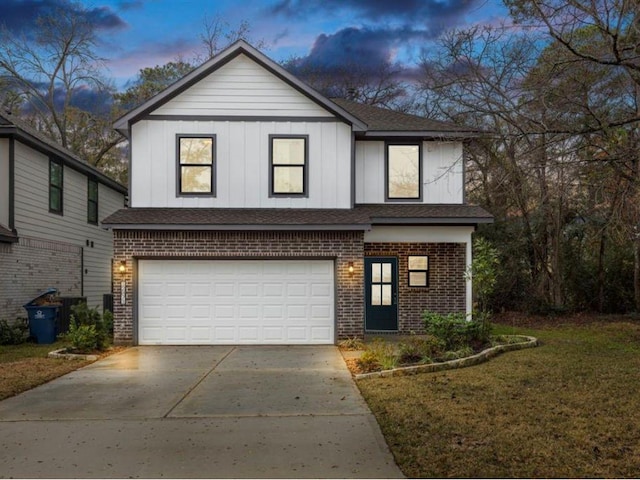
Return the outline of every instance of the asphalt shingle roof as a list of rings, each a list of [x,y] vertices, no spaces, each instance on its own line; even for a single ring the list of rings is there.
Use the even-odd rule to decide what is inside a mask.
[[[492,221],[492,216],[480,207],[467,205],[359,205],[352,209],[283,209],[177,208],[128,208],[119,210],[103,220],[102,225],[116,228],[127,226],[127,228],[137,227],[141,229],[152,226],[157,229],[173,227],[194,228],[236,227],[240,230],[253,226],[292,227],[326,227],[364,229],[375,223],[415,223],[419,224],[452,223],[472,224]]]
[[[18,238],[15,233],[1,225],[0,226],[0,241],[9,242],[13,242],[17,241]]]
[[[24,136],[31,143],[39,144],[39,148],[47,150],[48,153],[52,153],[62,158],[74,168],[89,172],[106,185],[122,193],[126,193],[126,188],[106,175],[75,153],[59,144],[54,140],[36,129],[20,118],[8,112],[0,110],[0,129],[8,129],[11,133],[11,129]]]
[[[345,99],[337,98],[332,98],[333,102],[354,116],[366,123],[368,127],[368,131],[405,131],[409,132],[454,133],[465,134],[469,135],[482,133],[479,130],[468,127],[461,126],[451,123],[434,120],[419,116],[399,112],[387,109],[364,104]]]

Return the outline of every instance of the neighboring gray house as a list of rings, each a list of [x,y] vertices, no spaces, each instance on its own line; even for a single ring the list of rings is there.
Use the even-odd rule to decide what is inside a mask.
[[[103,220],[114,232],[115,338],[118,343],[149,344],[332,344],[345,337],[362,337],[365,332],[407,333],[421,330],[420,313],[426,309],[442,312],[472,312],[471,282],[464,274],[472,259],[471,238],[477,224],[491,222],[493,217],[481,208],[465,203],[463,143],[480,132],[450,124],[322,96],[247,43],[239,41],[119,120],[115,128],[130,140],[130,206]]]
[[[102,219],[125,206],[127,189],[11,114],[0,112],[0,319],[10,320],[27,315],[22,305],[34,297],[42,290],[49,287],[57,288],[62,296],[85,296],[90,306],[102,307],[102,295],[112,291],[113,234],[99,225]]]

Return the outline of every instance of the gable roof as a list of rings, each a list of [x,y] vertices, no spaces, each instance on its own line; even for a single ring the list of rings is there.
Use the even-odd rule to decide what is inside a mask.
[[[114,128],[124,136],[128,136],[130,125],[166,103],[241,54],[245,55],[310,99],[330,112],[353,126],[355,131],[362,131],[366,129],[366,124],[352,114],[319,93],[243,40],[239,40],[185,76],[142,104],[121,117],[114,123]]]
[[[112,179],[71,151],[63,147],[47,136],[40,132],[24,121],[11,113],[0,111],[0,137],[6,137],[8,136],[16,138],[27,145],[39,151],[48,155],[52,155],[62,160],[64,164],[86,175],[96,178],[99,182],[112,189],[125,195],[127,194],[127,190],[124,186]]]
[[[481,130],[461,126],[451,123],[434,120],[423,117],[360,103],[345,99],[335,98],[331,100],[367,124],[368,128],[364,136],[395,136],[406,135],[411,136],[416,135],[434,137],[467,137],[479,135]]]

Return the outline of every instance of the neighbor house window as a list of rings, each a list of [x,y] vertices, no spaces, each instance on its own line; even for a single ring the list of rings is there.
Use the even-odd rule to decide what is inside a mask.
[[[98,182],[94,179],[88,179],[88,192],[87,215],[87,222],[98,225]]]
[[[408,285],[411,287],[428,287],[429,281],[429,265],[428,256],[408,256]]]
[[[417,200],[421,199],[421,157],[420,146],[417,144],[409,145],[387,145],[387,199],[392,200]]]
[[[215,158],[214,154],[215,140],[215,135],[177,135],[178,165],[178,190],[180,195],[215,195]]]
[[[270,192],[272,196],[308,196],[308,136],[278,136],[272,135],[270,138]]]
[[[50,159],[49,164],[49,212],[61,214],[63,213],[63,165],[57,161]]]

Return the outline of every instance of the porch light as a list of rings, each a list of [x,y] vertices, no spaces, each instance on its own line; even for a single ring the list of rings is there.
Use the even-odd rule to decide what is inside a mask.
[[[121,274],[125,273],[126,269],[126,262],[123,260],[122,260],[119,265],[118,270]]]
[[[348,271],[351,276],[354,272],[354,264],[353,262],[349,262],[348,265]]]

